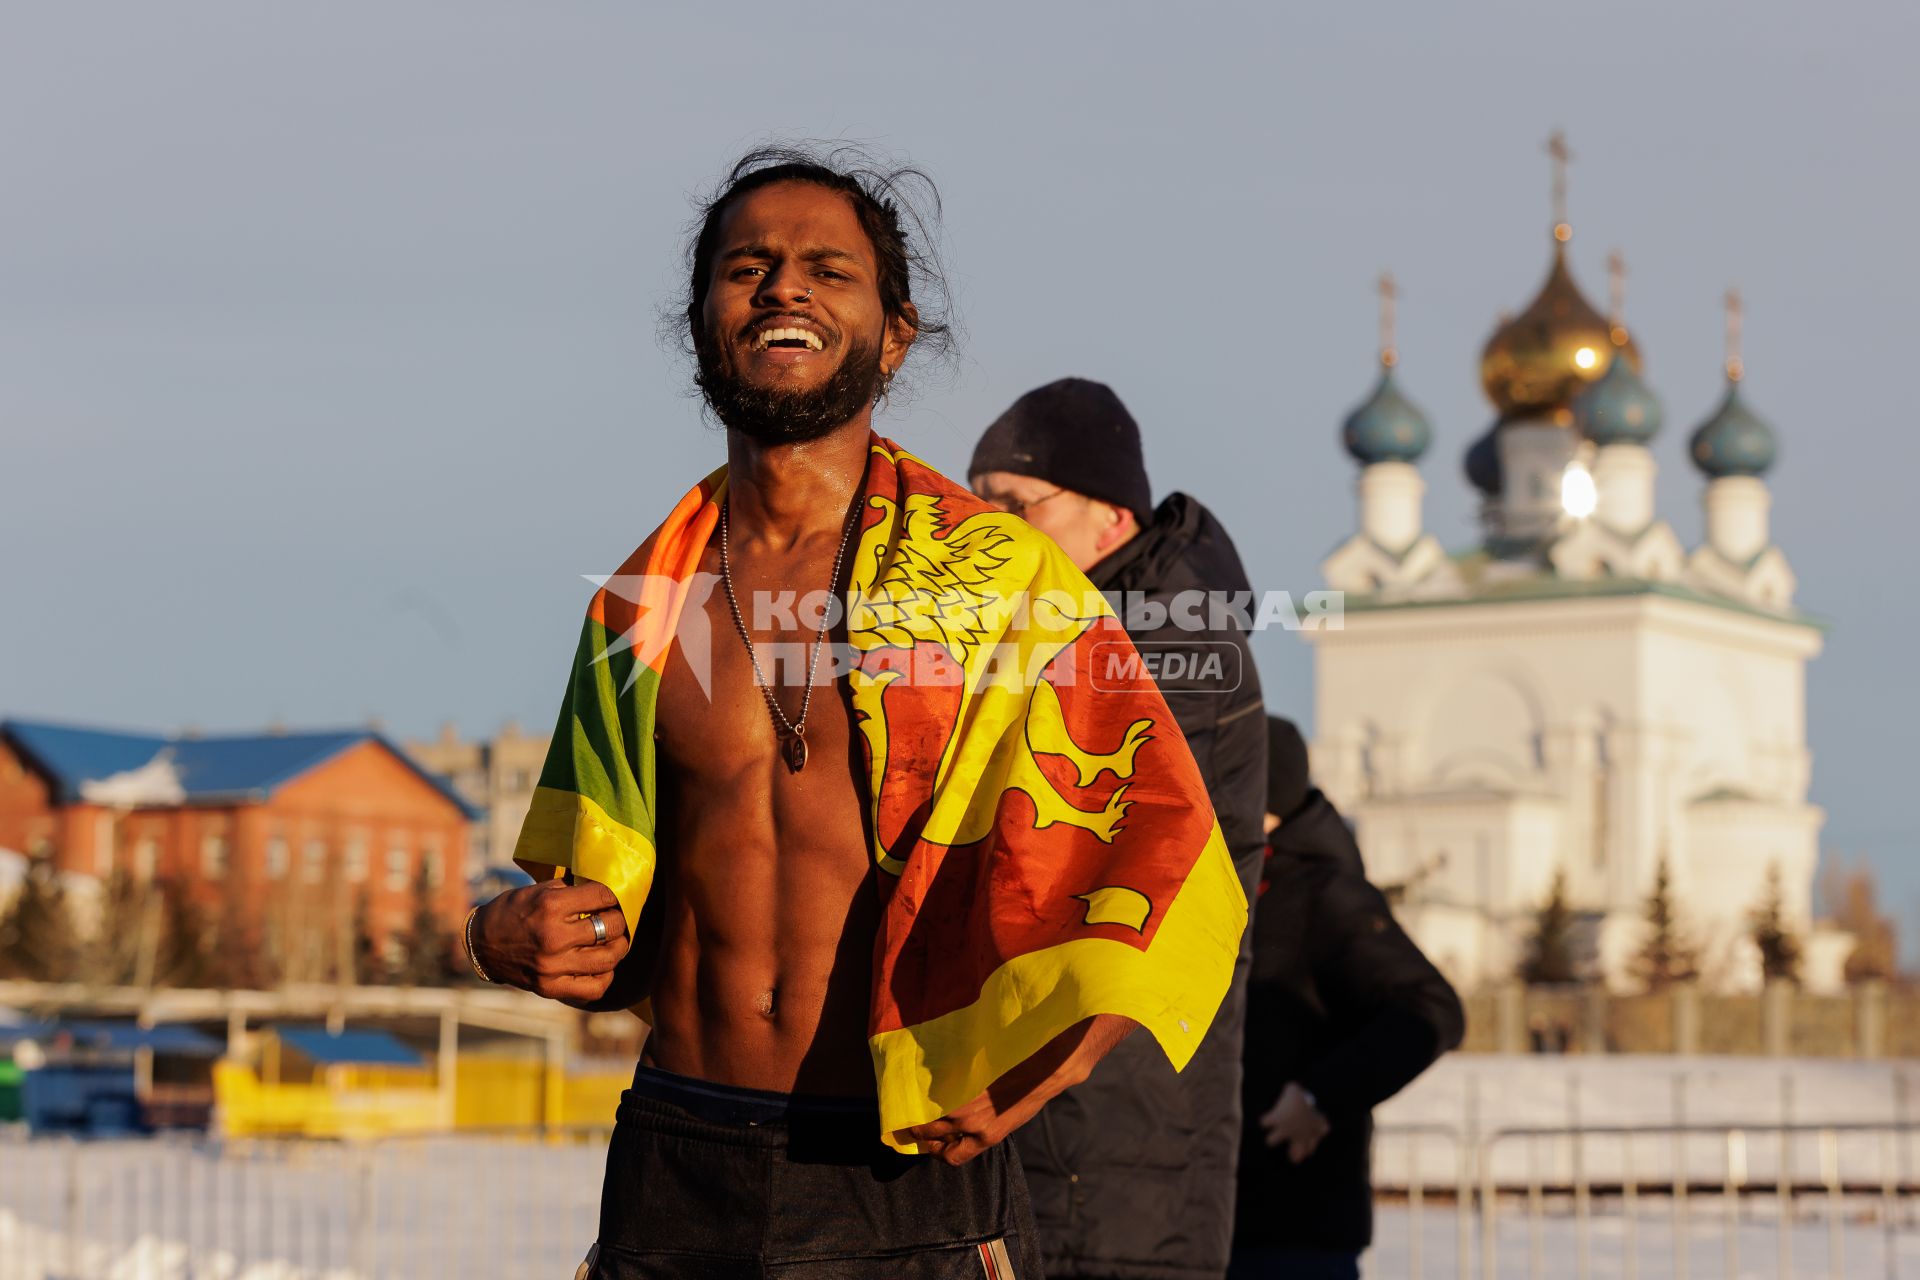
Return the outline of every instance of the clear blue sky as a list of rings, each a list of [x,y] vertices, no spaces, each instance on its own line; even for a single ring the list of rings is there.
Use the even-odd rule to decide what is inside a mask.
[[[1670,422],[1658,444],[1662,514],[1697,542],[1699,489],[1682,441],[1719,392],[1720,292],[1737,282],[1748,296],[1748,392],[1781,435],[1774,529],[1801,576],[1801,604],[1834,625],[1809,681],[1815,782],[1831,849],[1874,856],[1910,929],[1920,897],[1920,820],[1914,816],[1913,487],[1919,456],[1909,380],[1920,272],[1913,231],[1920,10],[1909,4],[1254,4],[682,5],[391,0],[301,6],[175,0],[173,4],[6,4],[0,48],[0,611],[0,712],[152,728],[338,724],[377,715],[398,732],[548,725],[586,589],[577,575],[609,569],[721,449],[686,393],[686,368],[655,339],[692,192],[767,133],[860,138],[911,155],[942,183],[950,257],[970,338],[958,376],[883,428],[938,464],[957,470],[982,425],[1023,389],[1069,372],[1111,381],[1145,426],[1155,488],[1199,494],[1234,530],[1257,583],[1305,590],[1354,517],[1336,424],[1373,377],[1374,275],[1388,266],[1401,278],[1403,383],[1435,420],[1428,522],[1452,546],[1476,536],[1458,455],[1489,419],[1475,358],[1498,313],[1528,299],[1547,263],[1547,132],[1570,135],[1576,272],[1598,301],[1610,247],[1630,257],[1629,315]],[[1309,651],[1275,634],[1259,653],[1273,708],[1310,715]]]

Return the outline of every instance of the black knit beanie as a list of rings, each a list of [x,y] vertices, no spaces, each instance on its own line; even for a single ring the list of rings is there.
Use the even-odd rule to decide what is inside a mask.
[[[999,470],[1042,480],[1132,511],[1141,526],[1151,523],[1153,508],[1138,426],[1114,392],[1104,384],[1081,378],[1065,378],[1024,394],[985,431],[974,451],[968,478]]]
[[[1310,788],[1308,748],[1298,729],[1291,721],[1274,715],[1267,718],[1269,742],[1268,753],[1268,784],[1267,811],[1283,819],[1292,816],[1307,798]]]

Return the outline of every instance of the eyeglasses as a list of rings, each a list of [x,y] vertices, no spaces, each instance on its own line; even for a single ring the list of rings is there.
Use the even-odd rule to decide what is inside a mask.
[[[1029,510],[1070,491],[1063,488],[1056,489],[1035,499],[1024,500],[1010,494],[990,492],[979,494],[983,500],[1009,514],[1023,518]]]

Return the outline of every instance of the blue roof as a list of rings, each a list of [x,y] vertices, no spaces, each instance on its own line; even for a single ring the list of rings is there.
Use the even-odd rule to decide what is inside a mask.
[[[136,769],[148,764],[169,745],[166,739],[149,735],[101,731],[54,724],[9,720],[0,722],[0,733],[54,777],[62,794],[59,799],[69,803],[78,799],[77,781],[109,777]]]
[[[212,1058],[222,1056],[225,1048],[223,1042],[184,1024],[162,1024],[149,1028],[130,1022],[81,1020],[0,1025],[0,1049],[11,1051],[20,1040],[33,1040],[45,1047],[53,1047],[65,1037],[71,1037],[74,1047],[98,1052],[121,1053],[143,1048],[160,1053]]]
[[[274,1029],[284,1046],[295,1050],[318,1065],[424,1065],[424,1058],[385,1031],[347,1029],[336,1035],[320,1027],[287,1027]]]
[[[80,1021],[56,1023],[50,1031],[54,1036],[65,1030],[73,1034],[76,1043],[102,1050],[125,1051],[144,1048],[160,1053],[205,1057],[219,1057],[226,1051],[223,1042],[186,1025],[164,1023],[150,1028],[127,1022]]]
[[[1414,462],[1421,457],[1431,441],[1431,430],[1423,414],[1399,391],[1391,366],[1386,366],[1368,399],[1347,417],[1342,427],[1342,441],[1349,453],[1365,466],[1387,461]]]
[[[55,1031],[54,1023],[26,1022],[0,1024],[0,1050],[10,1054],[15,1044],[22,1040],[43,1040]]]
[[[1589,385],[1574,400],[1572,407],[1575,420],[1589,439],[1600,445],[1623,443],[1645,444],[1657,434],[1662,422],[1661,408],[1657,399],[1625,357],[1616,353],[1605,374]]]
[[[480,816],[442,777],[423,768],[395,744],[371,730],[233,735],[170,738],[13,719],[0,721],[0,734],[52,779],[58,804],[79,802],[82,786],[147,766],[162,758],[170,762],[189,803],[264,799],[276,789],[360,743],[372,741],[381,745],[437,790],[471,820]]]
[[[1503,466],[1499,450],[1498,437],[1499,422],[1496,423],[1475,440],[1464,456],[1464,468],[1466,476],[1476,489],[1489,496],[1496,496],[1502,492],[1504,481]]]
[[[487,867],[469,879],[469,905],[482,905],[505,892],[534,883],[533,877],[517,866],[501,865]]]
[[[1710,478],[1737,476],[1757,477],[1765,474],[1777,458],[1778,446],[1772,427],[1748,407],[1739,393],[1740,383],[1730,379],[1723,402],[1710,417],[1697,428],[1690,440],[1690,452],[1695,465]]]
[[[190,794],[209,795],[267,793],[371,737],[370,733],[334,732],[189,739],[172,746],[173,760]]]

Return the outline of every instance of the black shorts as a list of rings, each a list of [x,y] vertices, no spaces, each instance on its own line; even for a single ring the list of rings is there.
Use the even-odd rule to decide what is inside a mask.
[[[621,1101],[608,1155],[598,1238],[587,1272],[594,1280],[855,1280],[881,1276],[903,1280],[1038,1280],[1041,1274],[1025,1179],[1011,1143],[1003,1143],[958,1168],[929,1157],[905,1157],[880,1143],[877,1110],[872,1101],[810,1097],[718,1086],[642,1066]]]

